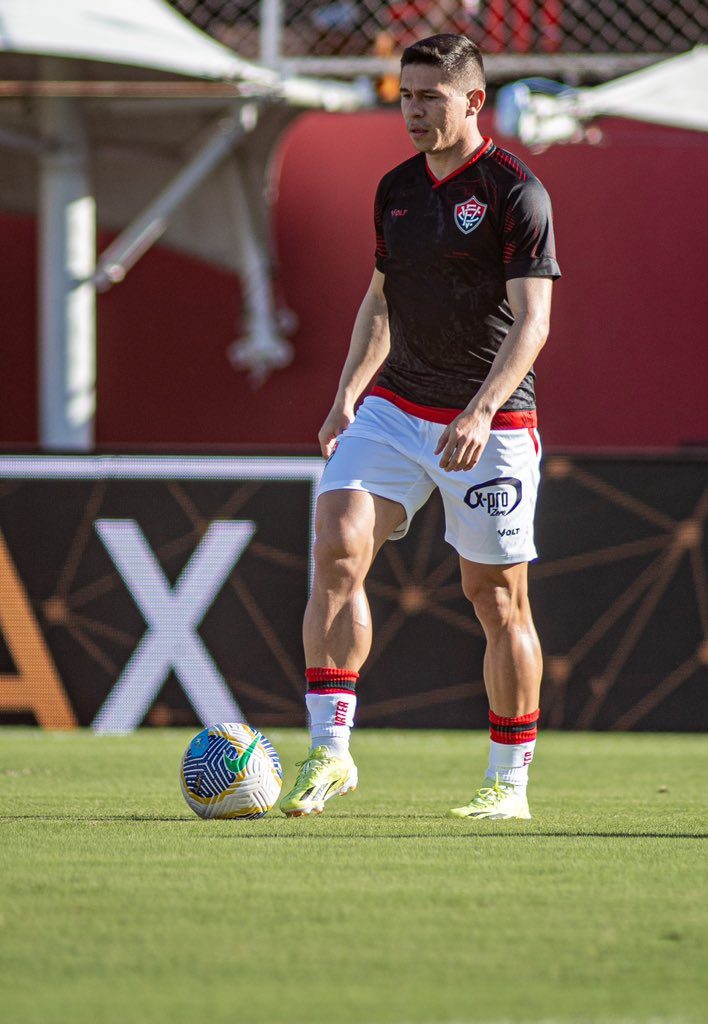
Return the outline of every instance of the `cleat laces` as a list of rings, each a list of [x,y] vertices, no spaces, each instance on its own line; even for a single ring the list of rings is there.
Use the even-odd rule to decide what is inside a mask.
[[[503,784],[499,783],[498,773],[497,772],[493,785],[481,787],[474,796],[471,802],[471,806],[492,807],[502,799],[508,795]]]
[[[297,785],[310,784],[316,782],[316,775],[319,769],[326,766],[332,759],[327,755],[316,757],[311,753],[306,759],[300,762],[296,762],[296,767],[300,769],[297,778]]]

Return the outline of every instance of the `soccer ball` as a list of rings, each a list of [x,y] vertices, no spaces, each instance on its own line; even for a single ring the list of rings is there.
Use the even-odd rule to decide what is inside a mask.
[[[282,770],[278,754],[265,736],[243,723],[221,723],[207,727],[193,738],[182,758],[180,776],[182,792],[190,808],[201,818],[230,818],[253,819],[263,817],[275,804],[282,786]]]

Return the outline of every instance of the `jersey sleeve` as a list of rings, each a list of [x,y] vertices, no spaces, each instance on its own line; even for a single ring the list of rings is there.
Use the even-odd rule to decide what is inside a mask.
[[[550,199],[543,185],[536,179],[531,178],[517,184],[511,191],[507,199],[503,230],[503,260],[506,280],[524,277],[549,277],[554,279],[561,276],[556,256]]]
[[[374,204],[374,221],[376,241],[375,254],[375,263],[376,269],[385,274],[388,253],[383,228],[383,212],[385,200],[385,195],[384,182],[380,181],[376,193]]]

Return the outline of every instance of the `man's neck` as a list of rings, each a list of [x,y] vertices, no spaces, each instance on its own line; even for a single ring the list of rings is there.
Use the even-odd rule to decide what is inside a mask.
[[[441,180],[447,177],[470,160],[476,151],[484,144],[484,140],[476,125],[474,130],[454,147],[438,153],[426,153],[427,165],[436,179]]]

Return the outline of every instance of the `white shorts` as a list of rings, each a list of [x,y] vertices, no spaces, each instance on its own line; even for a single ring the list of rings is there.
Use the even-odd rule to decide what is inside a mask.
[[[413,416],[382,397],[370,396],[364,400],[354,420],[339,439],[336,450],[326,464],[318,493],[343,489],[364,491],[401,503],[407,518],[389,539],[396,540],[404,537],[417,510],[422,507],[437,486],[444,505],[446,526],[445,539],[467,560],[487,564],[511,564],[536,559],[533,524],[539,483],[541,447],[537,430],[525,428],[493,431],[478,463],[470,471],[444,472],[434,451],[445,425]]]

